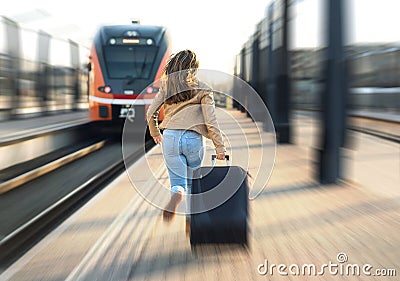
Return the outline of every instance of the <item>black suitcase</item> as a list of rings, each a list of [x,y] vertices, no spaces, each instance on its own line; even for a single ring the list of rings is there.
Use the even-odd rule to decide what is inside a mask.
[[[228,166],[208,167],[202,167],[194,171],[191,194],[190,203],[191,216],[190,221],[190,242],[192,246],[197,244],[212,243],[235,243],[247,245],[248,211],[248,186],[247,173],[242,167],[229,165],[229,156],[226,156]],[[215,155],[212,155],[212,159],[214,164]]]

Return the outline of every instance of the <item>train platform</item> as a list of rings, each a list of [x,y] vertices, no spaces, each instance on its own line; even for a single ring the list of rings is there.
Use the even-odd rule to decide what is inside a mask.
[[[307,116],[298,116],[293,120],[294,130],[293,144],[277,146],[274,170],[267,186],[256,199],[250,201],[250,218],[249,247],[245,248],[232,245],[201,246],[193,253],[184,229],[184,216],[178,214],[172,223],[163,222],[160,210],[142,198],[131,184],[127,172],[121,175],[16,262],[2,272],[0,280],[231,280],[395,280],[399,277],[377,275],[399,275],[400,245],[400,191],[398,187],[400,182],[400,148],[398,144],[356,132],[351,132],[354,147],[343,154],[346,164],[346,180],[338,184],[322,186],[315,181],[315,162],[317,138],[319,132],[318,121]],[[160,195],[154,187],[159,184],[168,185],[168,175],[162,160],[161,147],[157,146],[128,168],[128,172],[147,187],[146,198],[153,200]],[[248,147],[241,146],[241,138],[231,121],[219,118],[220,125],[230,142],[232,158],[246,157],[247,147],[253,155],[261,154],[261,147],[257,145],[257,136],[250,121],[245,114],[232,110],[228,110],[246,134]],[[349,264],[354,268],[362,268],[359,277],[338,269]],[[153,180],[139,169],[148,164],[152,169],[157,180]],[[250,163],[249,174],[257,175],[257,166]],[[338,264],[336,268],[326,268],[331,264]],[[314,276],[313,265],[316,269]]]
[[[89,122],[89,114],[87,110],[81,111],[75,111],[71,112],[47,115],[48,116],[38,116],[13,120],[6,120],[0,122],[0,130],[1,134],[0,139],[0,143],[12,140],[45,133],[59,129],[63,128],[76,126],[82,124]]]

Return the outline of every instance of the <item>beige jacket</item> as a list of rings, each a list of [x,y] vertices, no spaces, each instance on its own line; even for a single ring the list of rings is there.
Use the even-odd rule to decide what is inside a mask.
[[[213,97],[212,91],[204,89],[200,91],[196,96],[189,100],[183,102],[170,104],[164,103],[165,99],[165,95],[162,90],[158,92],[155,97],[147,112],[147,121],[149,126],[150,134],[153,137],[160,135],[160,129],[177,129],[192,130],[212,140],[214,144],[217,153],[225,152],[226,151],[216,117],[215,112],[215,103]],[[164,120],[158,125],[158,116],[162,105],[164,105]]]

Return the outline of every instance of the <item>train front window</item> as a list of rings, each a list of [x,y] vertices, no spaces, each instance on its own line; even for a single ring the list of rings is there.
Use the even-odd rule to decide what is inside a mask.
[[[147,79],[149,78],[157,51],[157,47],[153,46],[122,46],[104,46],[105,61],[109,77],[111,78],[120,79],[128,78],[129,79]]]

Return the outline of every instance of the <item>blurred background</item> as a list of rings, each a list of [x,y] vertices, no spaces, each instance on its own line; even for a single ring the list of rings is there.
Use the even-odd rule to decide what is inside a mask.
[[[157,216],[149,206],[139,204],[135,210],[130,203],[133,189],[126,178],[123,184],[108,185],[126,169],[121,149],[121,133],[126,117],[140,128],[145,127],[144,112],[158,88],[152,83],[170,54],[186,49],[196,51],[201,68],[227,73],[245,81],[255,90],[267,107],[274,123],[274,128],[268,125],[255,100],[223,75],[210,77],[213,87],[229,95],[215,93],[216,105],[230,112],[240,123],[250,140],[257,134],[276,134],[277,148],[276,166],[267,188],[253,204],[251,240],[261,243],[253,250],[251,269],[253,273],[267,253],[283,259],[293,256],[301,262],[310,248],[318,251],[307,256],[318,260],[335,255],[342,249],[361,262],[363,257],[382,266],[398,267],[400,170],[400,16],[400,0],[317,0],[181,1],[135,1],[115,0],[110,3],[71,0],[65,3],[44,0],[30,1],[15,0],[3,2],[0,15],[0,274],[4,272],[6,280],[67,280],[73,280],[95,255],[84,256],[97,246],[96,241],[124,211],[126,225],[135,222],[140,230],[155,226],[148,244],[144,233],[128,233],[145,256],[132,271],[153,272],[150,264],[158,264],[157,274],[170,269],[165,263],[179,268],[189,263],[198,264],[180,235],[180,227],[165,229],[156,222]],[[6,269],[101,190],[117,186],[126,187],[112,194],[93,217],[72,229],[75,246],[69,246],[69,234],[58,235],[67,239],[46,248],[47,244],[10,269]],[[118,50],[110,60],[117,68],[127,61],[135,72],[148,72],[147,80],[132,74],[110,79],[102,52],[108,48],[128,47],[129,53],[137,47],[129,44],[136,44],[151,51],[139,51],[127,60]],[[132,134],[129,139],[129,165],[136,162],[155,145],[150,138]],[[107,34],[101,27],[110,25],[124,25],[130,36]],[[225,123],[227,136],[233,138],[238,159],[243,152],[238,135]],[[131,26],[160,26],[142,30],[143,38],[132,35]],[[131,103],[142,90],[151,96],[132,108]],[[237,261],[229,253],[223,270],[226,274]],[[183,248],[178,254],[166,241],[170,238]],[[258,145],[250,146],[254,153],[260,155]],[[251,131],[256,123],[264,132]],[[225,262],[217,257],[213,264]],[[140,25],[132,24],[132,20],[140,20]],[[221,251],[215,250],[214,255],[222,255]],[[43,248],[47,255],[39,256]],[[115,264],[125,260],[116,258]]]
[[[190,7],[179,1],[160,1],[153,9],[153,3],[143,2],[138,5],[134,3],[116,2],[113,6],[95,5],[89,1],[84,3],[76,1],[65,7],[44,1],[15,1],[7,3],[2,9],[2,16],[0,32],[1,40],[0,50],[1,56],[1,118],[45,111],[85,107],[85,97],[87,90],[85,80],[87,75],[86,66],[93,37],[99,26],[111,24],[129,24],[131,19],[140,19],[142,24],[166,26],[170,30],[173,52],[187,48],[192,49],[198,54],[202,68],[217,70],[233,74],[235,63],[235,57],[240,51],[247,38],[251,37],[256,29],[265,34],[269,1],[254,1],[249,3],[222,1],[206,1]],[[385,110],[394,110],[399,108],[398,100],[388,97],[398,94],[399,60],[399,38],[394,29],[400,22],[395,13],[399,4],[397,0],[386,0],[379,2],[372,0],[350,0],[345,2],[344,10],[346,58],[351,65],[350,79],[352,92],[359,100],[356,105]],[[325,1],[315,0],[290,1],[288,24],[289,31],[290,74],[293,85],[292,103],[312,107],[315,103],[315,97],[320,89],[318,82],[321,76],[321,51],[325,44],[326,26]],[[39,36],[49,36],[51,40],[48,49],[44,50],[38,43]],[[371,94],[372,88],[380,94],[378,100]],[[47,89],[42,89],[47,75],[49,79]],[[47,55],[49,59],[45,67],[43,62]]]

